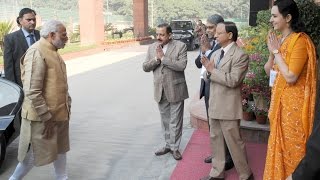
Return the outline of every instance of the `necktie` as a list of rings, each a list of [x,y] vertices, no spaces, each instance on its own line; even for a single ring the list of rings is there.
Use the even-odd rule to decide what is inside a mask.
[[[222,59],[224,55],[224,51],[222,50],[221,49],[221,53],[218,61],[216,67],[220,64],[221,60]]]
[[[33,34],[29,34],[28,36],[30,39],[30,46],[35,43],[34,36]]]
[[[213,50],[214,49],[216,44],[214,39],[213,41],[212,39],[212,43],[211,50]]]

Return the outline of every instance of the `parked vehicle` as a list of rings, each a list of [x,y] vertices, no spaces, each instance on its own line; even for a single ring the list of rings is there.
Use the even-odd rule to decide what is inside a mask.
[[[196,42],[194,34],[195,24],[192,20],[172,20],[170,24],[170,25],[172,29],[172,38],[176,40],[179,40],[183,42],[187,45],[188,50],[191,51],[195,49],[198,44],[198,42]]]
[[[119,38],[122,38],[123,34],[127,33],[128,32],[132,32],[133,34],[134,30],[134,27],[132,26],[120,24],[115,24],[111,26],[113,27],[111,29],[112,33],[112,37],[114,38],[114,34],[119,34]]]
[[[20,128],[21,122],[20,113],[24,95],[22,89],[18,85],[7,80],[1,77],[0,78],[0,169],[5,159],[6,149],[9,144],[20,134]]]

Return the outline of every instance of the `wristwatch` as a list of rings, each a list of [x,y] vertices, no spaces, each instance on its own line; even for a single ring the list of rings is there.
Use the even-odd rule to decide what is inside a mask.
[[[279,52],[279,50],[277,49],[275,49],[271,52],[274,54],[278,54]]]

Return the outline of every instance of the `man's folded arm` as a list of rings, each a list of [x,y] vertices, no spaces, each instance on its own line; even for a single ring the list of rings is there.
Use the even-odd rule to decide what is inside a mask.
[[[25,98],[26,98],[30,99],[35,110],[41,121],[45,121],[50,120],[52,116],[50,112],[46,102],[43,96],[43,87],[44,79],[46,71],[46,65],[44,61],[44,59],[42,59],[38,50],[32,49],[26,54],[24,61],[24,67],[25,73],[24,77],[25,77],[23,85],[24,86]]]

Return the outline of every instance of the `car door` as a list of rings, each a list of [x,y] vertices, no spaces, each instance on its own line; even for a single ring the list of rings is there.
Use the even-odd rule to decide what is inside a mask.
[[[5,79],[0,77],[0,168],[5,158],[6,148],[20,133],[20,126],[21,122],[20,117],[20,112],[23,99],[23,92],[21,88],[16,84],[9,81]]]

